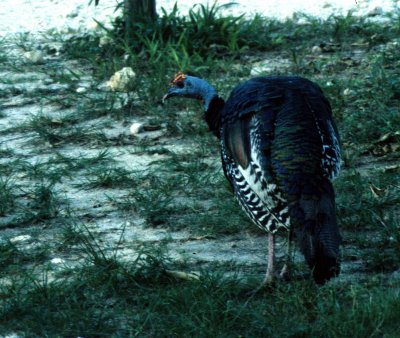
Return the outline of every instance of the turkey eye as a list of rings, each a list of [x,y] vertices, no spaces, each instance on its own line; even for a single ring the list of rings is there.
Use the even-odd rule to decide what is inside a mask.
[[[184,87],[184,83],[181,81],[180,81],[175,84],[178,88],[183,88]]]

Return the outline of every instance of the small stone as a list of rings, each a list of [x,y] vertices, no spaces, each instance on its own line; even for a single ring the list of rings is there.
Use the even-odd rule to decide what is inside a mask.
[[[76,93],[81,93],[79,94],[87,92],[87,88],[83,87],[79,87],[76,89]]]
[[[141,123],[133,123],[130,127],[130,134],[132,135],[136,135],[140,133],[142,130],[143,132],[143,124]]]
[[[330,81],[327,81],[326,84],[327,87],[332,87],[333,85],[334,84]]]
[[[51,261],[52,264],[61,264],[65,262],[63,259],[59,258],[53,258]]]
[[[347,88],[343,91],[343,95],[346,96],[350,96],[354,94],[354,91],[348,88]]]
[[[31,239],[31,236],[29,235],[19,235],[21,236],[17,236],[10,239],[10,242],[14,243],[26,241]]]
[[[43,63],[44,59],[44,56],[42,52],[40,51],[28,51],[30,52],[25,52],[23,55],[26,61],[31,63],[34,64],[39,64]]]
[[[133,71],[131,67],[125,67],[118,71],[111,77],[109,81],[107,81],[106,85],[110,90],[115,91],[120,91],[125,92],[129,90],[129,86],[132,80],[135,79],[136,75],[134,71]]]
[[[319,46],[313,46],[311,50],[312,53],[314,54],[318,54],[322,53],[322,48]]]

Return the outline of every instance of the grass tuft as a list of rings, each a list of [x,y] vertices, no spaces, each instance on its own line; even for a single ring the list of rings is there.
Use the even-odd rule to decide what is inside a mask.
[[[0,216],[5,216],[14,206],[14,199],[15,199],[13,187],[13,181],[12,176],[0,176]]]

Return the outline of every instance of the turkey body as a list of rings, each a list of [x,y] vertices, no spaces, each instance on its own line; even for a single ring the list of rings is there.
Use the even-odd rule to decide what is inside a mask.
[[[296,239],[317,283],[322,284],[340,273],[339,253],[340,237],[336,219],[334,190],[331,182],[340,171],[340,151],[338,131],[332,117],[331,107],[318,85],[306,79],[294,76],[254,78],[237,86],[232,92],[226,102],[218,96],[216,91],[206,80],[181,73],[177,74],[163,100],[173,97],[180,97],[201,100],[205,110],[205,119],[210,129],[220,140],[223,169],[236,197],[243,209],[256,225],[269,233],[268,267],[264,284],[268,284],[274,280],[275,234],[279,228],[284,228],[289,232],[288,259],[280,275],[285,277],[290,261],[290,253],[292,238]]]
[[[338,131],[332,118],[331,107],[319,87],[312,82],[300,77],[260,77],[248,81],[236,87],[215,119],[211,103],[209,114],[213,114],[220,139],[223,169],[236,197],[243,209],[256,225],[267,232],[274,233],[280,228],[284,228],[294,235],[317,283],[323,283],[339,273],[339,254],[340,236],[336,220],[334,192],[331,181],[338,173],[340,168],[340,152]]]

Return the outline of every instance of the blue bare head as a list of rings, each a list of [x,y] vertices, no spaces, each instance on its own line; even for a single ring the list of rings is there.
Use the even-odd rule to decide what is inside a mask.
[[[171,83],[171,86],[167,93],[164,95],[163,100],[164,101],[174,96],[179,97],[191,98],[199,100],[203,103],[204,108],[206,112],[212,99],[216,97],[217,93],[215,89],[206,81],[197,77],[193,76],[186,75],[180,72],[179,72]]]

